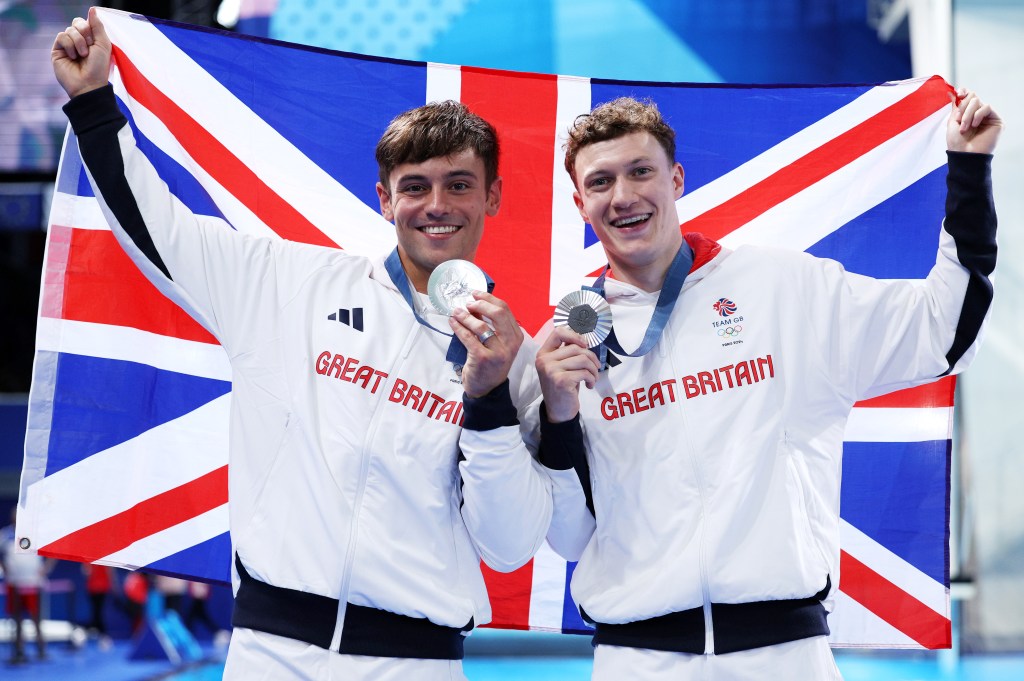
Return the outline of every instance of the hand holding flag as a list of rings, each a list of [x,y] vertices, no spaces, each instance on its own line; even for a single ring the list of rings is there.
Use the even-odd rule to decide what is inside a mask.
[[[112,49],[112,44],[103,26],[96,13],[96,8],[90,8],[88,20],[79,17],[74,19],[71,26],[57,36],[51,51],[51,59],[57,79],[70,98],[107,85]]]
[[[947,128],[947,146],[950,151],[993,154],[1004,123],[999,115],[975,93],[964,88],[960,88],[956,92]]]

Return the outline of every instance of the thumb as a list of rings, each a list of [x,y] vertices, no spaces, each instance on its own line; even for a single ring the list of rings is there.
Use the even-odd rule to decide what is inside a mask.
[[[93,6],[89,8],[88,18],[89,24],[92,32],[94,44],[110,45],[110,40],[106,32],[103,24],[99,17],[98,7]]]

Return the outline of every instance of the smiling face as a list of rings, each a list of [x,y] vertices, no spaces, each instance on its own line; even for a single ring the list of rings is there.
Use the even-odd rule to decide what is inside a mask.
[[[447,156],[435,157],[419,163],[402,163],[391,169],[387,187],[378,182],[377,191],[383,216],[395,224],[399,251],[403,266],[416,291],[424,292],[431,273],[438,264],[451,259],[473,260],[482,237],[486,217],[496,215],[500,206],[501,194],[501,177],[488,184],[484,162],[471,148]]]
[[[573,197],[582,217],[592,225],[603,246],[615,277],[647,291],[660,290],[666,272],[683,241],[675,201],[683,195],[684,179],[682,166],[670,160],[663,148],[649,132],[635,132],[618,137],[590,144],[579,149],[574,162],[577,190]]]

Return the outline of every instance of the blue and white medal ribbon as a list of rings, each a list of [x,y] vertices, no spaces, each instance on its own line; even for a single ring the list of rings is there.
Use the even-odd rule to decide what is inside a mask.
[[[684,241],[669,267],[650,322],[639,347],[631,353],[624,350],[617,338],[613,325],[605,341],[595,349],[604,371],[608,363],[608,349],[618,355],[630,357],[640,357],[646,355],[656,345],[673,310],[684,282],[693,264],[693,252],[689,245]],[[592,291],[605,298],[605,281],[608,268],[607,266],[592,286],[585,286],[581,289]]]

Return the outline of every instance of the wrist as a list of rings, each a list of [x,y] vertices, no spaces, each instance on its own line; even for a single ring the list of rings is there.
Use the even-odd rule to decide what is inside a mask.
[[[463,428],[470,430],[484,431],[518,424],[517,410],[512,400],[509,381],[507,379],[486,394],[479,396],[473,396],[465,393],[463,398],[464,420]]]

